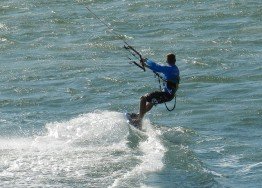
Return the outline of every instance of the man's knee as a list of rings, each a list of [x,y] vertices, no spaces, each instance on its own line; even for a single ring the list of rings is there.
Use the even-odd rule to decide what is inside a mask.
[[[140,99],[141,102],[146,102],[146,96],[141,96]]]

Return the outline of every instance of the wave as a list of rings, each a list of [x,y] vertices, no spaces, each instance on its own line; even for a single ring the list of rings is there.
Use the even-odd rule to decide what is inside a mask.
[[[164,166],[162,159],[166,150],[148,119],[143,124],[146,128],[144,133],[128,126],[123,113],[104,111],[94,111],[96,112],[81,115],[68,121],[60,122],[55,122],[46,124],[47,133],[43,136],[38,136],[32,139],[14,139],[10,142],[1,142],[1,149],[2,159],[0,175],[0,186],[6,186],[11,181],[15,181],[14,186],[38,185],[42,185],[70,187],[72,184],[80,186],[97,187],[119,187],[124,186],[133,187],[141,185],[145,178],[147,173],[158,171]]]

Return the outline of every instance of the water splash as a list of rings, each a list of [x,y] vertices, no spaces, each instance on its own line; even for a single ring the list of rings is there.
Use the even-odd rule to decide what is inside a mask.
[[[45,127],[47,131],[46,135],[37,137],[33,139],[14,139],[12,143],[7,143],[2,148],[1,169],[0,174],[1,186],[6,186],[11,180],[15,180],[15,186],[24,185],[31,185],[70,186],[70,182],[74,182],[80,186],[91,186],[106,187],[111,185],[111,187],[120,186],[136,186],[143,182],[147,173],[159,170],[163,167],[162,158],[164,155],[165,149],[157,135],[147,119],[144,123],[147,132],[142,132],[130,129],[123,114],[122,113],[106,111],[97,111],[95,112],[81,115],[68,121],[48,123]],[[138,133],[140,136],[135,137]],[[8,179],[8,181],[3,180]]]

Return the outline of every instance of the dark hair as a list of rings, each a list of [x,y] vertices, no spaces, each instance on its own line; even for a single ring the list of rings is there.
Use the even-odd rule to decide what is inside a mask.
[[[168,54],[167,55],[167,60],[168,64],[173,65],[176,63],[176,58],[175,54],[170,53]]]

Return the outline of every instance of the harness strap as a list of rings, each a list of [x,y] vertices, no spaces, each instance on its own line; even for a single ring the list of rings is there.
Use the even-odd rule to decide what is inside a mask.
[[[174,106],[171,108],[168,107],[166,102],[164,102],[165,106],[168,111],[173,111],[176,107],[176,93],[173,95],[175,95],[174,99],[175,98]],[[160,90],[162,90],[161,83],[161,78],[162,80],[162,81],[169,82],[165,80],[159,75],[159,74],[154,72],[155,74],[158,78],[159,86]],[[176,87],[176,91],[178,89],[177,85]]]

